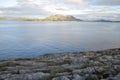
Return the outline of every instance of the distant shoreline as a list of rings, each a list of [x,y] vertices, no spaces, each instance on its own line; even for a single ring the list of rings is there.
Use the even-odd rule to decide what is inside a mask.
[[[14,18],[0,17],[0,20],[8,20],[21,21],[35,21],[48,22],[48,21],[51,22],[55,22],[59,21],[64,22],[68,22],[72,21],[79,22],[120,22],[120,21],[115,21],[103,19],[93,20],[87,20],[79,19],[75,17],[70,15],[66,15],[56,14],[57,15],[53,15],[43,18],[34,18],[22,17]]]
[[[0,20],[1,21],[20,21],[33,22],[102,22],[115,23],[119,23],[120,21],[84,21],[86,20],[82,21],[38,21],[26,20]]]

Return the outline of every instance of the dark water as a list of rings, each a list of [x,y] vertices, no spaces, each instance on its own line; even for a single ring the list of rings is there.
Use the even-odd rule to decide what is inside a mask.
[[[80,51],[97,50],[113,48],[119,48],[120,46],[120,23],[99,22],[36,22],[18,21],[0,21],[0,59],[12,58],[23,57],[35,57],[35,56],[47,53],[51,53],[70,52]]]

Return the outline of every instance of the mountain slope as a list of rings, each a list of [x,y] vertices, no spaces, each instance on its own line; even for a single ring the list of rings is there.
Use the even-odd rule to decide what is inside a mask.
[[[57,14],[57,15],[50,16],[42,20],[45,21],[83,21],[81,20],[69,15],[68,16],[62,15]]]

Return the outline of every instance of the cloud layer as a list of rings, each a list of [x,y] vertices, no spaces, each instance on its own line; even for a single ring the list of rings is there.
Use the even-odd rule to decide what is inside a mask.
[[[120,17],[120,0],[15,0],[16,4],[11,6],[3,5],[5,6],[0,6],[0,14],[1,16],[18,17],[43,17],[51,15],[58,14],[72,15],[82,18],[90,19],[103,18],[117,19],[117,21]]]

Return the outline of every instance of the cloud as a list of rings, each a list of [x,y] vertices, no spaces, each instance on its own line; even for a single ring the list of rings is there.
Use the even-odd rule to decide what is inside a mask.
[[[67,11],[70,9],[68,7],[64,7],[60,6],[62,7],[57,7],[56,10]]]
[[[9,17],[13,16],[11,17],[16,17],[29,16],[27,17],[36,16],[46,15],[49,13],[45,12],[45,11],[42,6],[43,5],[39,5],[37,4],[32,0],[17,0],[17,5],[14,6],[0,7],[0,11],[4,12],[5,17],[6,16],[11,16]]]
[[[113,5],[120,5],[120,0],[92,0],[93,3],[97,5],[110,5],[108,6]]]
[[[1,12],[0,10],[0,16],[4,15],[3,14],[2,10]]]
[[[84,0],[66,0],[69,2],[80,4],[83,4]]]

